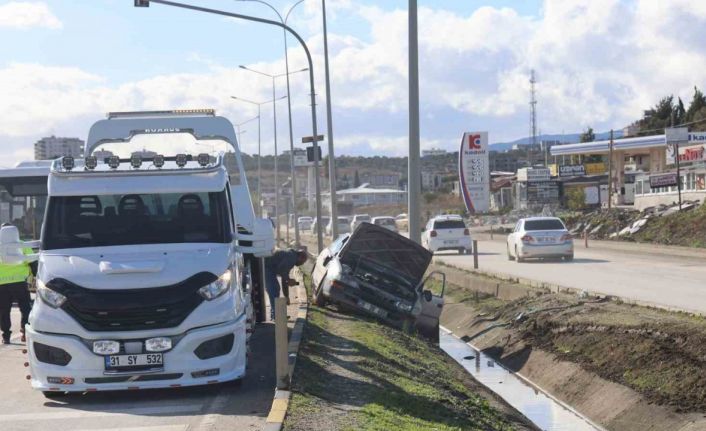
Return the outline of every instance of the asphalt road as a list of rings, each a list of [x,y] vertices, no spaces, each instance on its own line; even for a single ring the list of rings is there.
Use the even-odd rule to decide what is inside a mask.
[[[124,431],[172,431],[195,430],[200,431],[239,430],[260,430],[264,425],[273,399],[275,383],[274,344],[274,323],[263,323],[257,327],[251,339],[252,352],[246,377],[240,386],[226,384],[189,388],[135,391],[101,392],[71,395],[55,400],[46,399],[41,393],[33,390],[25,378],[28,370],[23,364],[26,360],[22,351],[24,347],[16,333],[12,345],[0,345],[0,430],[65,431],[91,430]],[[13,308],[13,325],[16,330],[19,326],[19,311]]]
[[[582,289],[702,313],[706,313],[706,258],[701,251],[682,249],[657,248],[649,245],[626,244],[622,245],[595,245],[586,249],[580,241],[575,241],[575,258],[572,263],[555,260],[516,262],[507,260],[505,241],[478,240],[479,269]],[[473,256],[442,252],[436,254],[435,259],[461,268],[473,269]]]

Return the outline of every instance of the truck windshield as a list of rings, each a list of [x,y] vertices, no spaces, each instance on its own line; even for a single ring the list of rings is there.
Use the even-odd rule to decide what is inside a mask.
[[[224,243],[230,241],[230,222],[225,191],[219,192],[144,194],[121,194],[82,196],[50,196],[42,238],[43,250],[90,247],[166,243]]]

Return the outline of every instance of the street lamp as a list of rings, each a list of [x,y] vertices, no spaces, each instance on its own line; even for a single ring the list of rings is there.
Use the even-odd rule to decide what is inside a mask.
[[[304,51],[306,56],[309,69],[310,100],[310,104],[312,123],[312,136],[316,137],[318,132],[317,127],[316,108],[315,85],[314,78],[313,61],[308,47],[301,36],[290,27],[284,23],[246,15],[197,6],[165,0],[140,0],[140,5],[152,3],[223,16],[277,26],[292,34],[300,44]],[[319,172],[318,142],[314,138],[314,159],[316,198],[316,216],[320,221],[321,217],[321,198]],[[317,223],[317,244],[319,252],[323,251],[324,247],[321,226]]]
[[[329,164],[328,168],[329,172],[330,202],[331,208],[330,213],[332,220],[337,220],[336,193],[336,180],[333,129],[330,81],[328,50],[327,25],[326,12],[326,1],[322,0],[323,39],[324,43],[325,80],[326,92],[327,125]],[[263,0],[235,0],[238,1],[247,1],[260,3],[266,5],[276,13],[282,23],[286,25],[289,16],[293,9],[305,0],[300,0],[291,7],[283,20],[282,15],[271,5]],[[293,140],[291,122],[291,101],[289,108],[290,134],[290,150],[292,154],[290,159],[292,179],[294,177]],[[285,59],[286,70],[288,71],[287,35],[284,31]],[[332,223],[332,237],[335,239],[338,235],[338,224]],[[299,244],[299,235],[298,226],[295,226],[295,233],[296,243]],[[294,197],[295,185],[294,179],[292,184]],[[287,77],[287,87],[289,95],[289,80]],[[296,205],[295,207],[295,220],[296,218]]]
[[[276,88],[275,83],[276,78],[296,73],[307,71],[309,68],[304,68],[293,72],[278,74],[270,74],[252,69],[243,65],[238,66],[244,70],[249,71],[272,79],[273,112],[274,124],[274,178],[275,184],[278,185],[278,158],[277,135],[277,128],[276,105],[274,102]],[[275,210],[276,232],[277,242],[280,238],[279,203],[279,188],[275,186]]]
[[[263,102],[257,102],[247,99],[235,96],[231,96],[232,99],[237,100],[257,106],[258,110],[258,115],[246,122],[256,119],[258,120],[258,150],[257,173],[258,182],[257,189],[258,200],[261,201],[261,157],[262,159],[261,152],[261,106],[265,104],[272,103],[274,104],[276,100],[285,99],[288,96],[283,96],[277,99],[274,98]],[[259,212],[260,210],[260,217],[262,217],[262,205],[258,201]],[[276,135],[276,116],[275,118],[275,137]],[[277,187],[275,187],[276,191]]]

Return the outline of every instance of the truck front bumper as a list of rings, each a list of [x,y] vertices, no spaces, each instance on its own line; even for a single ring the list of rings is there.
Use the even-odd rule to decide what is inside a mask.
[[[72,335],[54,334],[36,331],[28,324],[26,328],[28,352],[32,388],[43,391],[60,391],[81,392],[88,391],[142,389],[190,386],[224,382],[241,378],[245,375],[247,358],[246,317],[243,313],[238,319],[232,321],[188,331],[177,339],[171,350],[163,353],[163,365],[159,369],[147,371],[123,371],[118,373],[107,371],[105,365],[105,357],[92,352],[88,342]],[[199,359],[194,352],[202,343],[227,336],[233,333],[233,345],[229,352],[207,359]],[[35,347],[35,342],[57,349],[63,350],[71,358],[65,366],[39,361]],[[126,340],[126,333],[116,333],[116,339]]]

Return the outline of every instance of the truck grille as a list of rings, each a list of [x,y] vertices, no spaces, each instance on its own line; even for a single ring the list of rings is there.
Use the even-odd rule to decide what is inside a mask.
[[[218,279],[213,273],[202,272],[174,285],[150,288],[109,290],[91,289],[79,286],[64,279],[52,279],[46,286],[68,297],[62,308],[88,331],[126,331],[168,328],[178,326],[203,300],[202,296],[198,293],[198,289]]]

